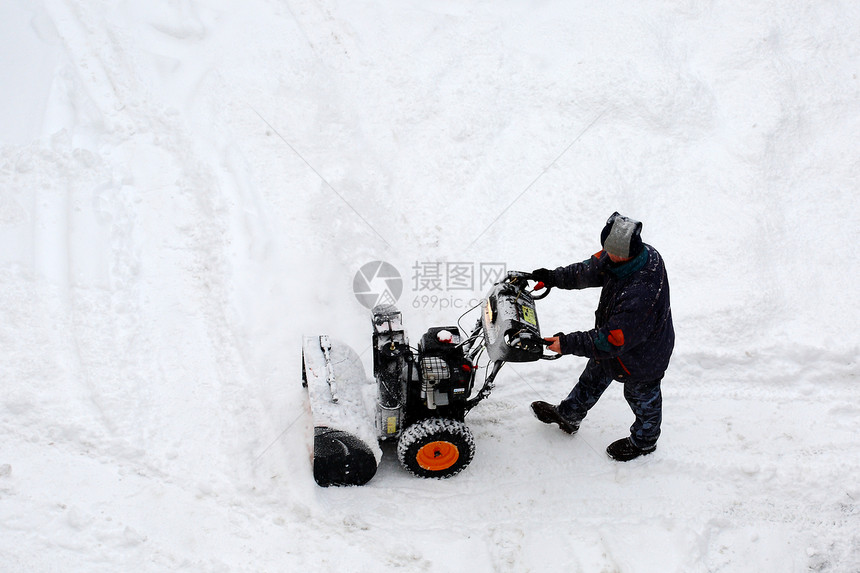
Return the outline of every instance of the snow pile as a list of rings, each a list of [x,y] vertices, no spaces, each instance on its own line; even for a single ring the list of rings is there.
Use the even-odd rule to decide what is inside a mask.
[[[857,255],[860,106],[857,72],[860,7],[848,2],[599,3],[541,2],[289,2],[14,0],[0,6],[0,332],[3,393],[0,404],[0,551],[6,571],[454,571],[860,571],[858,350]],[[388,450],[373,482],[362,488],[319,489],[311,478],[309,416],[300,378],[301,334],[331,334],[349,343],[369,366],[370,314],[353,296],[353,277],[364,263],[383,259],[399,269],[406,287],[398,303],[413,341],[430,325],[449,326],[481,291],[481,264],[527,270],[582,260],[596,250],[601,224],[614,209],[644,221],[644,239],[661,250],[669,270],[678,343],[664,386],[664,435],[655,454],[628,464],[611,463],[602,450],[633,421],[617,384],[610,389],[574,438],[534,421],[527,408],[532,399],[561,400],[583,366],[577,358],[504,368],[493,395],[467,417],[478,447],[474,462],[452,481],[424,481],[408,476]],[[537,306],[544,332],[588,328],[597,292],[555,292]],[[466,288],[425,289],[430,269],[472,268],[478,278]]]

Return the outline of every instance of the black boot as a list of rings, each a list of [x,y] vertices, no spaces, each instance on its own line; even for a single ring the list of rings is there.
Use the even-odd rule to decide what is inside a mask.
[[[556,423],[561,430],[569,434],[575,434],[579,428],[579,422],[570,421],[562,417],[558,411],[558,407],[543,401],[536,401],[531,404],[532,410],[536,418],[542,422],[548,424]]]
[[[639,448],[632,443],[629,438],[623,438],[614,442],[607,447],[607,454],[616,461],[629,461],[641,456],[652,453],[656,448],[656,444],[647,448]]]

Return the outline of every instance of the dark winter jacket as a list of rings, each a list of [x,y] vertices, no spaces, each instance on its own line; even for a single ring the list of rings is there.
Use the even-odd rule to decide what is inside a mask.
[[[602,251],[583,262],[557,268],[552,272],[556,287],[564,289],[578,289],[601,286],[602,290],[596,314],[595,329],[560,335],[561,354],[572,354],[595,359],[614,379],[622,381],[654,380],[662,377],[668,365],[674,344],[674,332],[671,312],[668,280],[663,261],[656,249],[645,244],[640,254],[629,261],[618,265],[612,263],[606,253]]]

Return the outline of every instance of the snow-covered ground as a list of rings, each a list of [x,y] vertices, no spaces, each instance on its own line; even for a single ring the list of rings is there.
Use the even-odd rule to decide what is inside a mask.
[[[5,0],[0,6],[0,555],[3,571],[308,571],[855,572],[860,570],[860,430],[858,271],[860,144],[860,5],[852,1],[588,2],[573,1],[193,0]],[[301,334],[329,333],[351,344],[369,368],[369,313],[353,296],[354,275],[368,261],[385,260],[400,270],[404,285],[399,304],[413,341],[429,326],[451,324],[484,289],[479,277],[430,290],[433,269],[532,268],[580,261],[597,250],[601,225],[615,209],[645,222],[643,236],[663,253],[670,275],[678,343],[664,386],[664,434],[656,454],[622,465],[606,458],[604,446],[625,434],[632,419],[618,385],[612,386],[574,438],[536,422],[527,409],[532,399],[561,400],[584,365],[580,358],[505,367],[493,395],[468,416],[478,446],[474,463],[451,481],[418,480],[401,469],[389,449],[374,480],[364,488],[318,488],[311,479],[309,407],[299,379]],[[537,307],[545,333],[589,328],[598,293],[555,291]]]

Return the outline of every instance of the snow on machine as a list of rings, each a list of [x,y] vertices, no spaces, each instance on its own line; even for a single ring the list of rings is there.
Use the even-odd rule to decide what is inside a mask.
[[[496,377],[505,362],[526,362],[559,357],[544,354],[545,342],[541,336],[534,301],[545,297],[550,291],[540,282],[530,291],[528,287],[529,273],[512,271],[491,288],[481,304],[483,311],[470,335],[463,337],[458,326],[432,327],[422,336],[416,350],[410,346],[399,309],[392,305],[379,305],[372,309],[373,381],[367,378],[358,355],[349,346],[326,335],[303,337],[303,385],[307,388],[314,426],[313,463],[314,478],[320,486],[365,484],[374,476],[382,455],[379,441],[396,441],[397,456],[402,466],[416,476],[428,478],[448,478],[460,472],[471,462],[475,449],[474,437],[464,420],[467,413],[490,394]],[[485,371],[481,388],[473,392],[479,370]],[[544,290],[539,296],[532,293]]]

